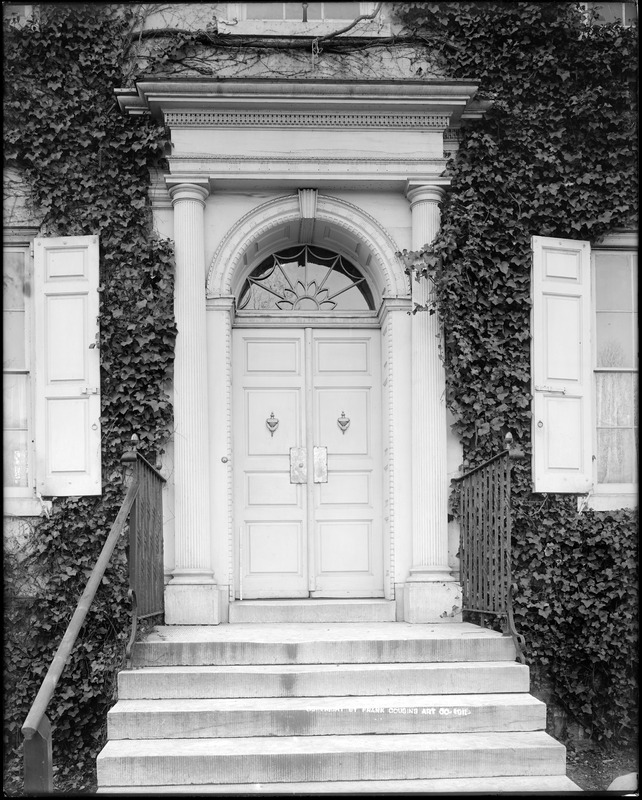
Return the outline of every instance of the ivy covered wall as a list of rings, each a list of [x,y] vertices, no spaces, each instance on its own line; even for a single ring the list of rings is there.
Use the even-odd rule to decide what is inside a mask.
[[[7,792],[21,771],[20,729],[117,513],[123,496],[121,457],[134,433],[140,438],[140,450],[153,464],[163,451],[172,429],[172,411],[167,390],[172,371],[175,331],[173,312],[173,254],[171,244],[154,236],[148,199],[149,169],[161,164],[166,144],[165,131],[146,121],[129,119],[119,112],[113,89],[121,85],[136,17],[133,8],[79,4],[44,4],[33,22],[17,27],[4,20],[4,155],[10,181],[4,192],[12,191],[4,224],[36,225],[42,235],[98,235],[100,239],[100,345],[103,497],[54,498],[50,518],[22,520],[10,527],[14,535],[5,551],[4,745]],[[103,742],[106,713],[114,699],[115,683],[129,629],[129,603],[123,539],[117,549],[48,710],[54,731],[55,788],[82,791],[91,788],[96,756]]]
[[[530,276],[532,235],[599,241],[610,231],[637,227],[637,30],[619,25],[590,25],[578,2],[546,3],[443,2],[395,4],[395,14],[433,60],[452,77],[479,81],[478,98],[493,102],[482,120],[465,127],[457,156],[448,166],[453,183],[442,208],[442,229],[430,253],[420,256],[421,269],[431,274],[445,331],[446,396],[466,458],[473,466],[503,448],[503,437],[508,430],[529,457],[531,451]],[[530,457],[514,466],[513,572],[516,622],[527,643],[526,654],[536,688],[595,739],[621,741],[637,736],[637,511],[579,512],[575,495],[533,495]]]

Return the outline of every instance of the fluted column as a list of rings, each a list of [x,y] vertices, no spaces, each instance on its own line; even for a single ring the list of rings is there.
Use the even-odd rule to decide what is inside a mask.
[[[452,621],[461,618],[461,594],[448,565],[448,524],[447,431],[445,397],[445,375],[439,352],[441,327],[438,315],[419,311],[412,318],[412,565],[404,593],[404,618],[410,622],[427,622]],[[410,203],[412,227],[411,249],[419,250],[433,242],[439,230],[440,220],[439,204],[443,195],[443,187],[435,184],[408,185],[407,196]],[[429,302],[431,290],[429,280],[416,281],[412,279],[413,302],[424,306]]]
[[[166,592],[166,621],[170,624],[218,623],[218,591],[213,577],[209,496],[210,490],[208,440],[208,396],[206,346],[206,304],[205,293],[204,216],[205,200],[209,193],[206,181],[196,180],[170,184],[169,191],[174,211],[174,234],[176,269],[174,306],[177,328],[174,371],[174,426],[175,506],[175,568]]]

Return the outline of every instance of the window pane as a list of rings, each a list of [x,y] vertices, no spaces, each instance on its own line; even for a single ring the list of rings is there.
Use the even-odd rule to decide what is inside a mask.
[[[26,369],[25,321],[25,316],[24,312],[19,312],[3,311],[3,369]]]
[[[597,456],[598,476],[598,483],[633,483],[637,481],[637,464],[638,460],[637,449],[637,436],[633,429],[626,430],[618,429],[598,429],[598,452]]]
[[[246,3],[246,19],[283,19],[283,3],[267,2],[258,2],[256,3]]]
[[[364,277],[357,268],[337,254],[321,248],[304,245],[295,247],[272,255],[250,274],[241,293],[238,306],[240,310],[320,311],[365,310],[374,310],[374,300]]]
[[[4,431],[3,456],[3,485],[6,487],[24,487],[28,486],[27,466],[27,431]]]
[[[289,20],[294,20],[303,21],[303,3],[285,3],[285,18]],[[321,2],[309,2],[307,10],[307,19],[310,20],[321,19]]]
[[[634,423],[634,406],[633,383],[635,376],[629,373],[597,373],[596,378],[597,400],[597,427],[631,427]]]
[[[5,374],[3,382],[3,417],[5,429],[27,429],[27,387],[28,375],[23,375]]]
[[[3,250],[3,309],[24,310],[25,253],[23,251],[19,252],[14,250]]]
[[[598,21],[605,23],[611,23],[617,21],[622,21],[624,2],[594,2],[590,4],[598,11]]]
[[[634,344],[633,315],[625,313],[614,313],[598,312],[597,317],[597,367],[619,367],[632,368],[636,365],[634,361]]]
[[[360,14],[360,2],[324,2],[324,19],[331,19],[352,20],[361,15]]]
[[[595,257],[596,279],[596,307],[598,311],[630,311],[633,307],[632,274],[632,265],[629,255],[608,253],[596,253]]]

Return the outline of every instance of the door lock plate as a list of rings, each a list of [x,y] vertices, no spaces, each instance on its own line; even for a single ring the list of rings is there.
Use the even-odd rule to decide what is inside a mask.
[[[306,448],[300,447],[292,447],[290,450],[290,484],[303,484],[307,483],[307,453]]]
[[[327,447],[313,447],[313,454],[314,483],[328,483],[327,451]]]

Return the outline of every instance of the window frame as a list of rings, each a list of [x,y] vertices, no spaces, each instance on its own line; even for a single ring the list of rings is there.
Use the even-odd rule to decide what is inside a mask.
[[[637,233],[632,232],[623,232],[609,235],[599,244],[591,246],[591,349],[592,371],[591,403],[593,462],[593,487],[588,497],[588,506],[596,510],[613,510],[621,508],[633,508],[638,506],[638,483],[599,483],[597,456],[598,451],[597,420],[597,375],[604,372],[611,372],[615,370],[597,367],[597,271],[595,267],[595,255],[599,253],[628,253],[637,255],[638,245]],[[637,367],[616,369],[617,373],[625,373],[639,376],[639,361]],[[582,506],[582,497],[577,504]]]
[[[262,19],[246,18],[246,3],[226,3],[226,18],[218,18],[217,23],[219,31],[235,36],[243,36],[248,35],[269,37],[273,36],[320,37],[333,34],[351,24],[355,19],[338,19],[330,17],[319,19],[311,19],[306,22],[296,19]],[[382,8],[375,18],[362,20],[348,33],[352,37],[369,37],[390,36],[392,32],[391,24]],[[376,8],[376,2],[360,0],[358,17],[372,14]]]
[[[28,375],[27,390],[27,469],[28,481],[25,487],[3,486],[4,514],[12,516],[39,516],[44,513],[48,513],[51,503],[38,498],[36,491],[36,482],[34,430],[34,381],[33,370],[35,361],[34,357],[33,312],[33,272],[34,266],[33,245],[34,239],[38,234],[38,228],[8,228],[3,233],[3,251],[20,251],[25,253],[25,283],[30,289],[25,298],[25,370],[6,370],[7,374],[19,373]],[[3,368],[3,385],[5,372]]]

